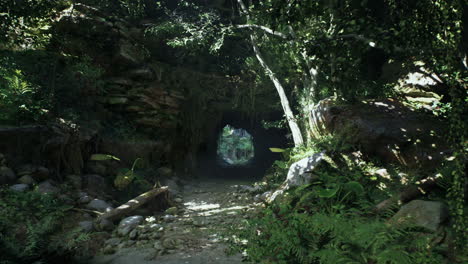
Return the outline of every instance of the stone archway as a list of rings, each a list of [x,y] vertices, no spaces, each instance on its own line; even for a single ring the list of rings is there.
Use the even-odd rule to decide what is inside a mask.
[[[221,178],[241,178],[245,179],[250,178],[258,180],[264,175],[267,169],[271,167],[272,163],[280,157],[278,153],[272,153],[269,148],[274,147],[278,147],[282,148],[287,146],[286,130],[272,128],[267,130],[262,125],[258,120],[254,121],[238,112],[225,112],[220,120],[214,128],[213,132],[200,147],[197,156],[198,165],[196,172],[197,176],[205,176]],[[219,158],[217,154],[218,140],[220,133],[227,124],[233,127],[245,129],[253,138],[254,157],[246,164],[242,166],[224,166],[219,162]]]

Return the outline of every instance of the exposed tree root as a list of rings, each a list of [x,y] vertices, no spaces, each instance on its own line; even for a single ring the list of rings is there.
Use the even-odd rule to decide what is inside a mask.
[[[386,211],[394,206],[398,206],[402,204],[406,203],[416,198],[429,192],[437,186],[437,177],[430,177],[421,181],[421,184],[417,185],[412,185],[405,188],[404,190],[388,199],[381,202],[374,207],[374,212],[378,213]]]

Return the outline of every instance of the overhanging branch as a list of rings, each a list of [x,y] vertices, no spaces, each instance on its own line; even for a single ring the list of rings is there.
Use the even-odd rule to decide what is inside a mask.
[[[275,31],[267,27],[259,25],[253,24],[244,24],[242,25],[235,25],[236,28],[242,28],[259,29],[267,33],[281,38],[286,39],[288,38],[287,35],[281,32]]]

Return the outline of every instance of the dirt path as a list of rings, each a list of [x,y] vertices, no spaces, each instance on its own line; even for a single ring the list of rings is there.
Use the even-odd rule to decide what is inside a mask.
[[[143,230],[151,229],[150,236],[141,231],[140,239],[129,239],[113,238],[114,247],[118,249],[110,254],[97,256],[91,260],[91,264],[122,264],[126,263],[137,264],[155,263],[166,264],[233,264],[243,262],[240,254],[229,256],[225,252],[227,247],[222,236],[226,230],[244,220],[253,209],[252,196],[245,191],[242,185],[252,183],[210,179],[203,180],[188,182],[181,193],[183,205],[174,216],[170,215],[154,221],[139,227]]]

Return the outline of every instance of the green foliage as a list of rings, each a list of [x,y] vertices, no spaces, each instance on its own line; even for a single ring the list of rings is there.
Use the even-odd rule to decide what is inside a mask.
[[[338,163],[338,156],[334,154],[334,160],[318,167],[314,170],[312,183],[288,191],[284,196],[277,198],[273,204],[269,205],[256,217],[241,224],[232,231],[235,238],[231,241],[235,250],[244,252],[249,260],[255,263],[380,263],[447,263],[447,244],[433,243],[440,239],[441,233],[428,233],[424,230],[407,223],[403,225],[392,225],[386,220],[394,214],[394,207],[381,215],[375,215],[372,210],[377,203],[386,199],[402,185],[395,189],[391,182],[372,176],[376,168],[370,163],[359,162],[358,164],[352,162],[345,164]],[[282,182],[291,163],[316,153],[318,149],[302,147],[285,151],[285,161],[276,161],[273,167],[277,177],[266,178],[272,188]],[[439,171],[441,187],[445,189],[452,187],[453,172],[456,167],[454,158]],[[389,173],[397,173],[399,168],[389,168]],[[432,198],[443,199],[440,194],[434,193]],[[389,184],[384,189],[381,184]],[[410,181],[417,181],[416,177]],[[460,255],[456,257],[464,258]]]
[[[98,161],[113,160],[120,161],[120,159],[119,158],[112,155],[106,154],[93,154],[90,158],[91,161]]]
[[[48,43],[51,36],[49,29],[50,29],[52,21],[51,17],[55,10],[60,10],[65,7],[68,1],[62,0],[29,0],[25,1],[19,0],[0,0],[0,48],[13,47],[23,49],[29,49],[41,47]]]
[[[468,130],[466,117],[468,112],[468,108],[466,102],[468,97],[464,88],[459,86],[454,86],[451,90],[451,96],[454,97],[453,104],[453,110],[450,115],[450,133],[448,137],[453,146],[454,151],[453,156],[452,170],[450,172],[448,179],[450,179],[452,184],[447,193],[448,202],[451,210],[451,214],[454,219],[453,222],[453,226],[456,236],[456,246],[458,250],[463,251],[467,241],[466,234],[466,229],[468,225],[468,221],[466,217],[466,199],[465,195],[467,190],[466,164],[468,148],[467,136]]]
[[[74,73],[80,80],[82,82],[86,84],[88,89],[92,89],[97,90],[102,89],[103,83],[101,79],[104,72],[103,69],[93,64],[92,59],[88,56],[83,56],[71,63],[70,71]]]
[[[221,158],[227,163],[234,166],[247,164],[254,156],[254,152],[253,139],[251,135],[246,131],[242,129],[235,129],[229,125],[226,125],[223,129],[218,141],[218,145],[217,154]]]
[[[308,185],[302,186],[290,191],[286,196],[266,208],[257,217],[243,223],[245,228],[234,231],[236,238],[233,242],[236,250],[244,251],[247,255],[248,260],[258,263],[322,263],[380,263],[384,264],[393,263],[441,263],[444,258],[438,247],[431,244],[432,237],[411,226],[393,226],[386,223],[384,219],[367,216],[375,201],[368,195],[377,183],[371,181],[362,173],[358,171],[337,170],[329,167],[323,167],[318,171],[313,172],[319,177]]]
[[[159,4],[167,17],[164,21],[156,25],[146,29],[146,35],[164,40],[170,46],[174,48],[182,48],[190,53],[197,53],[206,48],[211,53],[217,53],[223,45],[225,36],[229,34],[229,29],[222,24],[220,15],[214,10],[206,9],[190,1],[180,1],[175,8],[169,8],[163,3]]]
[[[250,3],[250,20],[245,23],[266,27],[283,35],[279,36],[258,29],[261,50],[278,78],[292,90],[300,106],[304,108],[323,98],[335,95],[341,100],[355,101],[364,98],[375,98],[392,94],[393,81],[381,78],[383,63],[390,62],[406,65],[421,61],[428,71],[440,76],[443,84],[449,86],[463,86],[463,71],[460,67],[459,47],[463,46],[461,41],[463,1],[396,1],[392,0],[376,1],[347,0],[343,1],[290,1],[269,0]],[[317,76],[310,76],[310,69],[317,70]]]
[[[68,231],[61,234],[54,235],[51,239],[50,250],[58,252],[70,252],[79,251],[84,242],[90,241],[91,237],[89,233],[83,233],[83,229],[79,227]]]
[[[120,193],[119,198],[123,201],[127,201],[132,198],[150,189],[152,185],[142,174],[137,171],[138,168],[142,169],[145,165],[141,158],[137,158],[130,169],[126,168],[123,168],[118,171],[117,175],[114,180],[114,186],[118,189]]]
[[[47,114],[50,108],[50,102],[46,99],[39,96],[39,86],[29,81],[22,70],[18,68],[18,67],[12,58],[4,57],[0,59],[0,121],[6,122],[23,121],[39,121],[43,115]]]
[[[25,263],[29,261],[40,259],[42,255],[50,250],[51,236],[55,233],[66,213],[69,207],[50,195],[45,195],[38,192],[19,192],[6,189],[0,189],[0,209],[2,213],[0,215],[0,253],[3,261],[20,262]]]
[[[287,208],[279,208],[275,210],[266,209],[260,218],[248,222],[249,228],[243,231],[240,238],[249,240],[245,249],[249,259],[256,263],[320,263],[324,264],[347,263],[380,263],[384,264],[425,263],[440,263],[443,256],[436,254],[421,262],[419,258],[427,253],[426,248],[429,242],[424,239],[414,239],[415,232],[408,228],[397,228],[386,225],[383,221],[376,219],[367,219],[360,217],[352,217],[335,214],[318,213],[311,215],[305,213],[295,212]]]
[[[85,95],[102,94],[102,78],[103,70],[94,64],[89,57],[84,56],[79,58],[63,57],[54,53],[42,51],[25,51],[21,52],[9,51],[2,51],[0,59],[0,121],[19,125],[34,122],[43,122],[57,117],[74,120],[79,117],[84,118],[91,110],[89,106],[89,100]]]

